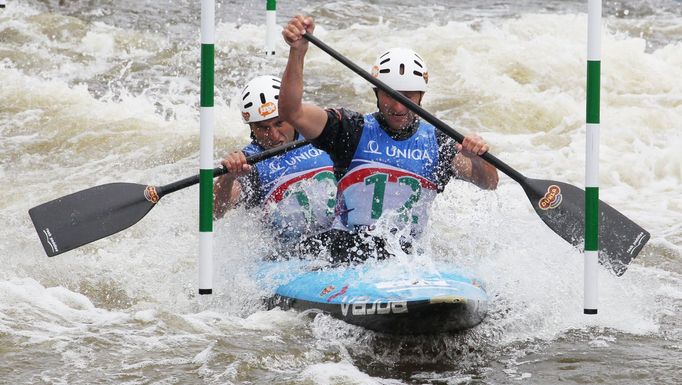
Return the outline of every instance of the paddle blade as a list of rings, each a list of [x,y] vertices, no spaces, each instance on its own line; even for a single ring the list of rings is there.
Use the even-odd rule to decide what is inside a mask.
[[[133,183],[112,183],[86,189],[31,208],[29,214],[47,255],[51,257],[113,234],[129,227],[137,222],[149,212],[155,204],[146,198],[145,193],[147,186]]]
[[[555,181],[543,180],[536,180],[528,178],[521,184],[536,212],[550,228],[568,242],[577,247],[584,246],[585,196],[585,191],[570,184]],[[599,207],[599,256],[601,264],[611,269],[617,276],[621,276],[649,239],[650,235],[647,231],[604,202],[600,200]]]

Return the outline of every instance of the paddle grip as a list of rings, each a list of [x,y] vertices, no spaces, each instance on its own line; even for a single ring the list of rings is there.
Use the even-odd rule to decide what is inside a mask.
[[[464,136],[440,120],[399,92],[393,89],[361,68],[357,65],[330,47],[310,33],[305,33],[303,37],[328,54],[354,72],[389,95],[428,122],[459,143],[463,142]],[[519,183],[523,183],[526,179],[526,177],[499,159],[488,152],[486,152],[480,157]]]

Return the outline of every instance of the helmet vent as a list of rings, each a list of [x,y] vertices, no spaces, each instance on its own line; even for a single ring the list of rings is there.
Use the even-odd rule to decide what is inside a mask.
[[[373,77],[398,91],[418,91],[425,92],[427,89],[428,77],[428,70],[427,63],[415,52],[408,48],[395,47],[386,51],[377,58],[371,68],[371,72]]]
[[[250,102],[244,105],[245,110],[247,108],[249,108],[254,105],[252,104],[254,103]]]
[[[244,94],[242,98],[244,101],[250,94],[250,92],[248,92]]]
[[[260,99],[262,104],[265,104],[266,102],[265,94],[264,93],[260,93]]]

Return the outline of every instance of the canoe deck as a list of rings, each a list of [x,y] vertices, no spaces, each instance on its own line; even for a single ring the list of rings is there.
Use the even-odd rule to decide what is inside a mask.
[[[279,307],[285,310],[292,309],[300,311],[315,309],[354,325],[381,332],[395,334],[428,334],[459,331],[476,326],[484,319],[487,313],[488,297],[483,287],[478,281],[463,274],[453,265],[444,265],[429,269],[422,269],[410,267],[409,271],[372,264],[361,264],[342,267],[307,269],[304,261],[290,261],[274,262],[270,261],[261,266],[258,277],[267,282],[276,282],[276,292],[267,302],[269,308]]]

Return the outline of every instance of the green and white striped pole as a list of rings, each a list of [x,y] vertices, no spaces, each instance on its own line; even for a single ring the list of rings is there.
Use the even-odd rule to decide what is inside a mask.
[[[271,55],[275,55],[275,44],[277,37],[276,12],[276,0],[266,0],[266,46],[265,50],[266,52],[266,56]]]
[[[584,273],[584,314],[597,314],[598,284],[599,230],[599,195],[598,178],[600,115],[600,74],[601,52],[601,28],[602,6],[601,0],[588,0],[588,31],[586,105],[586,167],[585,222]]]
[[[215,24],[215,0],[201,0],[201,75],[200,98],[200,207],[199,225],[200,237],[198,268],[199,274],[199,294],[212,294],[213,256],[213,164],[214,109],[214,63],[215,53],[214,46]]]

